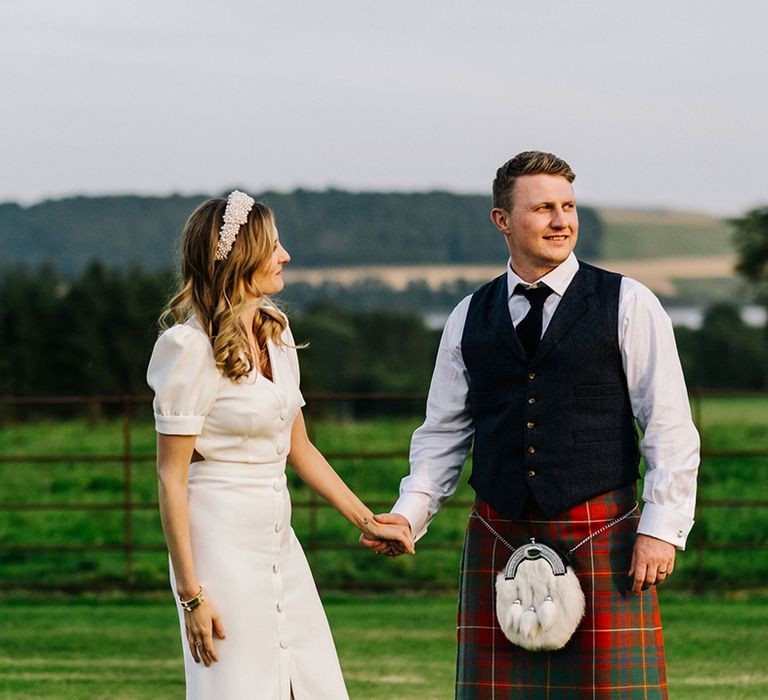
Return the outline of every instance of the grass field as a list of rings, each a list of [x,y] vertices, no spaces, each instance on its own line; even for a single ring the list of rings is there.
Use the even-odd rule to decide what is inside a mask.
[[[599,209],[604,228],[601,250],[601,259],[644,259],[657,257],[723,255],[733,253],[732,235],[733,229],[725,220],[701,214],[691,213],[645,210],[639,211],[615,209]]]
[[[455,601],[453,595],[416,593],[422,586],[449,590],[455,585],[460,541],[466,518],[466,509],[446,509],[435,521],[417,556],[390,561],[361,550],[310,552],[314,571],[326,592],[350,585],[400,586],[402,596],[329,593],[324,597],[352,698],[379,700],[427,700],[453,697]],[[0,698],[12,700],[24,698],[183,698],[183,677],[175,612],[168,593],[162,592],[127,600],[122,594],[43,598],[26,593],[6,593],[0,600]],[[662,599],[672,699],[708,700],[768,697],[764,641],[768,632],[768,599],[763,591],[768,577],[768,555],[763,551],[699,552],[697,543],[707,542],[732,546],[763,546],[768,539],[768,509],[700,507],[688,552],[684,553]],[[123,499],[120,464],[86,464],[75,456],[120,453],[122,426],[119,420],[39,420],[20,420],[0,427],[0,455],[70,454],[73,459],[63,464],[0,464],[3,503],[112,503]],[[19,545],[120,543],[125,531],[121,511],[48,511],[0,510],[0,542]],[[123,556],[118,552],[32,553],[0,553],[0,582],[35,581],[57,587],[122,586]],[[705,399],[700,411],[704,443],[709,449],[768,448],[768,399],[761,397]],[[311,421],[317,444],[328,453],[356,450],[381,451],[404,449],[419,418],[352,422]],[[702,464],[699,498],[768,498],[768,466],[765,458],[710,457]],[[406,465],[398,459],[339,459],[334,462],[347,481],[369,502],[389,506]],[[166,556],[160,552],[136,555],[136,586],[166,590]],[[355,532],[331,510],[318,511],[318,542],[355,544]],[[132,492],[134,500],[146,504],[156,500],[152,461],[136,463]],[[132,453],[152,455],[155,437],[148,410],[140,409],[133,427]],[[141,543],[162,544],[155,509],[135,513],[135,539]],[[309,513],[296,507],[293,524],[306,547],[309,543]],[[293,501],[303,503],[310,497],[303,485],[292,480]],[[712,590],[695,598],[682,590],[702,582]],[[752,593],[714,592],[719,587],[756,589]],[[471,498],[465,481],[454,500]],[[428,542],[448,545],[446,550],[428,550]]]
[[[0,696],[5,700],[37,698],[108,700],[183,698],[183,672],[175,609],[170,599],[139,601],[77,598],[57,601],[8,600],[0,602]],[[352,700],[444,700],[453,697],[455,601],[452,597],[427,598],[359,597],[329,594],[324,599]],[[662,597],[670,691],[674,700],[729,700],[768,697],[768,673],[765,666],[763,641],[768,630],[768,599],[754,595],[747,598],[693,598],[671,593]]]
[[[1,503],[96,504],[120,503],[124,497],[121,465],[79,462],[74,456],[120,453],[122,426],[118,420],[105,419],[94,423],[84,420],[22,421],[0,428],[0,455],[73,454],[72,461],[61,464],[0,464]],[[418,556],[385,561],[356,546],[355,532],[333,511],[325,507],[317,510],[315,538],[311,538],[310,510],[301,506],[311,499],[307,489],[291,475],[295,530],[307,549],[319,582],[329,587],[387,586],[394,582],[409,589],[450,587],[454,584],[467,507],[447,508],[435,519],[426,538],[420,543]],[[720,585],[732,587],[758,586],[768,580],[768,551],[741,551],[745,548],[764,547],[768,537],[768,509],[758,506],[733,508],[700,506],[688,551],[678,556],[678,570],[669,585],[674,588]],[[0,543],[8,546],[63,545],[109,545],[123,542],[125,521],[121,510],[0,510]],[[16,581],[72,589],[123,586],[124,556],[121,552],[34,553],[20,551],[0,553],[0,585],[8,589]],[[703,441],[709,449],[750,448],[768,450],[768,398],[707,398],[701,409]],[[327,453],[404,450],[419,419],[389,419],[355,422],[311,422],[317,444]],[[768,460],[763,457],[709,457],[702,466],[699,483],[699,499],[768,499]],[[345,479],[376,510],[388,508],[396,496],[398,482],[408,468],[404,459],[338,459],[333,462]],[[166,555],[162,551],[137,553],[133,565],[136,588],[159,589],[166,587]],[[162,547],[163,541],[155,508],[134,512],[133,537],[138,544]],[[153,462],[135,463],[131,497],[139,504],[150,504],[156,500]],[[154,434],[148,410],[141,408],[133,428],[132,450],[135,455],[153,455]],[[459,491],[449,503],[471,501],[466,469]],[[734,549],[726,552],[703,552],[704,542]],[[338,544],[349,545],[347,552],[327,548]]]

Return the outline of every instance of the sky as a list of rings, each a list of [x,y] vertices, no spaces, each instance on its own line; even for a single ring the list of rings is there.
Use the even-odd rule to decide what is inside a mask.
[[[250,191],[340,188],[354,190],[488,193],[496,168],[520,150],[549,150],[566,159],[575,171],[577,200],[599,206],[690,210],[732,216],[768,202],[768,42],[768,4],[761,0],[645,0],[641,3],[582,0],[463,0],[313,0],[131,0],[2,0],[0,10],[0,201],[32,202],[78,194],[211,194],[236,186]]]

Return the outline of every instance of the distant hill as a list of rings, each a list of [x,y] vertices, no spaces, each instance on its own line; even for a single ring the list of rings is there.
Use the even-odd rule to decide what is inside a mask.
[[[733,255],[734,251],[732,240],[733,229],[726,220],[698,213],[669,211],[599,208],[599,214],[603,224],[603,234],[599,258],[610,260],[687,256]]]
[[[603,225],[601,250],[597,263],[601,266],[637,279],[657,293],[667,304],[703,306],[719,301],[750,300],[749,286],[734,274],[736,255],[731,242],[732,230],[726,221],[700,213],[621,209],[597,209]],[[306,269],[299,263],[290,267],[285,278],[291,291],[286,298],[311,299],[319,293],[308,288],[320,289],[323,294],[340,302],[350,299],[350,291],[359,300],[364,296],[381,300],[388,292],[382,285],[391,290],[407,292],[408,302],[412,308],[438,303],[448,304],[451,299],[459,298],[503,270],[505,258],[500,255],[490,263],[483,263],[400,265],[338,266],[333,269]],[[390,306],[402,300],[388,300]],[[432,290],[432,297],[427,296],[426,289]]]
[[[441,192],[413,193],[355,193],[332,189],[325,191],[266,192],[256,195],[275,210],[282,239],[293,254],[296,266],[317,267],[368,265],[470,264],[498,262],[506,254],[503,241],[488,219],[489,197]],[[93,260],[124,268],[139,266],[149,271],[172,267],[178,238],[187,216],[207,195],[191,196],[147,197],[129,196],[81,197],[46,201],[26,208],[14,203],[0,204],[0,268],[21,264],[35,268],[45,261],[66,276],[77,275]],[[589,207],[580,207],[581,234],[577,250],[582,258],[593,259],[599,256],[602,227],[599,215]]]
[[[748,301],[752,296],[747,284],[734,273],[736,254],[732,241],[733,229],[726,220],[700,213],[650,210],[600,208],[599,213],[604,225],[599,264],[640,280],[661,296],[665,303],[681,305],[704,306],[717,302]]]

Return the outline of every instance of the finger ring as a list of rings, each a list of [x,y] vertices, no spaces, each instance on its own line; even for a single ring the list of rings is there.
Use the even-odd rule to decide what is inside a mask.
[[[658,574],[662,575],[666,575],[667,573],[667,571],[658,571]]]

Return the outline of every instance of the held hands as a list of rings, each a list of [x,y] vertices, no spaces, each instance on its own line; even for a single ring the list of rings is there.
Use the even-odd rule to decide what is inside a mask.
[[[415,554],[415,548],[410,524],[404,516],[394,513],[387,513],[374,516],[373,520],[365,527],[359,539],[360,543],[380,554],[392,557],[396,557],[406,553]]]
[[[673,572],[676,549],[673,544],[647,535],[638,534],[633,551],[631,566],[628,575],[633,579],[631,592],[637,594],[653,585],[657,585],[666,579]]]
[[[192,655],[196,663],[203,662],[206,667],[219,660],[214,648],[213,639],[214,635],[220,639],[225,639],[225,634],[222,622],[218,613],[210,600],[206,598],[198,607],[190,611],[184,610],[184,616],[187,641]]]

